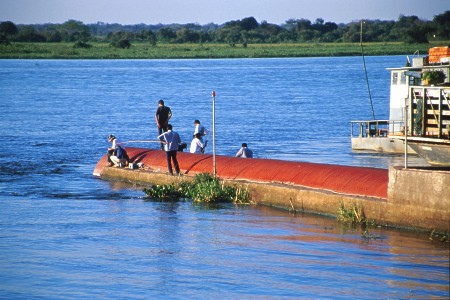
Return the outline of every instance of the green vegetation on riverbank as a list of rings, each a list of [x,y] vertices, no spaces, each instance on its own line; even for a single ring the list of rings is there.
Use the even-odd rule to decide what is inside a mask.
[[[247,189],[237,185],[229,186],[222,181],[208,173],[196,174],[194,181],[180,181],[174,184],[158,185],[154,185],[149,188],[142,189],[147,195],[147,196],[154,199],[166,199],[171,200],[183,198],[189,198],[198,203],[213,203],[228,202],[236,204],[250,204],[250,196]]]
[[[276,57],[309,57],[332,56],[350,56],[361,55],[360,43],[303,43],[281,44],[248,44],[246,48],[241,45],[231,46],[227,44],[192,44],[188,43],[182,44],[158,44],[154,47],[148,43],[133,43],[130,48],[121,49],[113,47],[106,43],[95,42],[89,43],[90,47],[84,48],[75,47],[75,43],[38,43],[14,42],[8,45],[0,45],[0,58],[5,59],[158,59],[193,58],[197,59],[204,58],[253,58]],[[426,54],[431,47],[450,44],[448,41],[436,43],[424,44],[407,44],[402,42],[364,43],[364,55],[411,55],[417,51],[421,54]]]

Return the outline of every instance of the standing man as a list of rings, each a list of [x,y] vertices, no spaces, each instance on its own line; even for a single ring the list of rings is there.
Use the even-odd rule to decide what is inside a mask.
[[[155,114],[155,118],[158,129],[158,134],[160,135],[163,133],[168,131],[168,122],[172,115],[171,109],[167,106],[164,105],[164,101],[163,100],[159,100],[158,105],[158,107]],[[161,150],[165,149],[164,148],[163,144],[161,144]]]
[[[204,136],[208,133],[206,129],[203,125],[201,125],[199,120],[195,120],[194,123],[195,128],[194,129],[194,135],[198,133],[200,133],[200,134],[203,139],[203,135]]]
[[[240,150],[236,153],[236,157],[249,158],[253,158],[253,152],[247,147],[247,143],[242,143],[242,146]]]
[[[181,142],[180,138],[177,132],[172,131],[172,125],[168,123],[167,128],[167,132],[165,132],[158,136],[158,139],[160,139],[164,140],[165,144],[164,145],[164,149],[166,152],[166,157],[168,166],[168,170],[170,175],[173,175],[172,163],[171,162],[172,160],[174,165],[176,173],[178,176],[180,174],[180,170],[178,162],[176,157],[179,145]]]

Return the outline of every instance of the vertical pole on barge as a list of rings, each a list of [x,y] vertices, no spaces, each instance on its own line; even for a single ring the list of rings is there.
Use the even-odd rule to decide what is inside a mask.
[[[404,102],[405,108],[404,116],[405,120],[404,128],[405,132],[405,138],[404,157],[404,168],[407,169],[408,167],[408,138],[407,140],[408,132],[408,102],[409,102],[407,97],[405,97],[405,104]],[[407,82],[409,82],[409,76],[407,76]]]
[[[212,119],[213,133],[212,137],[213,141],[213,174],[215,178],[216,176],[216,153],[215,134],[215,95],[215,91],[212,91]]]

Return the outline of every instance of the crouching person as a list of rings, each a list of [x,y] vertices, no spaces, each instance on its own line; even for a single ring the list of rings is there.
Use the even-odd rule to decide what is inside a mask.
[[[119,145],[119,146],[116,147],[112,156],[110,156],[110,159],[112,163],[113,163],[115,167],[124,167],[128,165],[130,160],[126,151],[126,150]]]

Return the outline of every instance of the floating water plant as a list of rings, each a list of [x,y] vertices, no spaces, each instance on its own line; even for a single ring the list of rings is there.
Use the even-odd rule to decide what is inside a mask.
[[[165,199],[169,199],[178,198],[182,197],[182,193],[180,192],[179,188],[174,185],[176,184],[171,184],[167,185],[154,185],[150,188],[148,189],[146,188],[143,190],[147,195],[148,196],[152,198]]]
[[[365,240],[374,240],[383,239],[383,236],[380,234],[375,235],[370,233],[369,230],[365,229],[361,235]]]
[[[250,204],[250,199],[248,189],[236,185],[232,186],[225,185],[225,183],[207,173],[196,174],[195,180],[191,182],[183,181],[166,185],[155,185],[149,188],[145,188],[143,191],[151,198],[167,199],[186,198],[190,198],[195,202],[214,203],[225,202],[229,202],[237,204]]]

